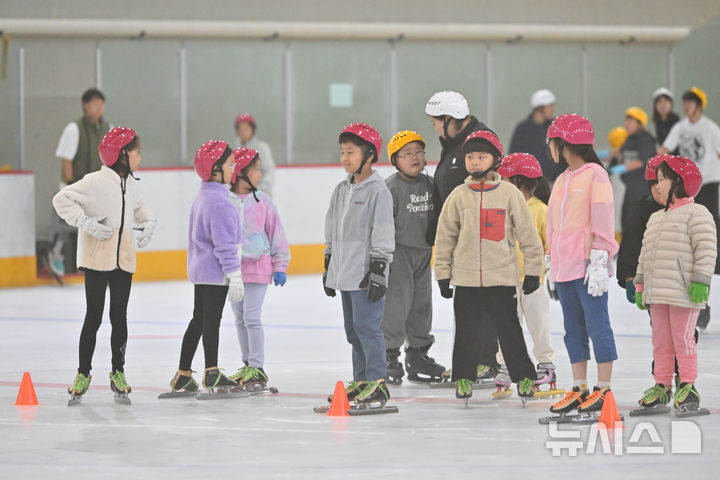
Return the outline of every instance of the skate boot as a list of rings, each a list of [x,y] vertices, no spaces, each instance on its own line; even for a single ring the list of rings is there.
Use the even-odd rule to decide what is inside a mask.
[[[346,387],[345,391],[349,402],[352,403],[357,396],[363,391],[368,382],[364,381],[357,382],[355,381],[350,381]],[[327,397],[328,403],[332,403],[333,396],[332,394]]]
[[[253,391],[261,391],[267,389],[267,382],[268,378],[262,367],[247,367],[245,374],[238,382],[238,386],[244,390]]]
[[[521,399],[523,408],[525,408],[525,405],[528,398],[533,398],[535,394],[534,380],[526,377],[521,380],[517,384],[518,395]]]
[[[551,422],[568,423],[579,416],[576,414],[571,414],[572,411],[577,409],[586,399],[588,395],[588,391],[583,384],[583,388],[576,386],[570,391],[566,392],[563,398],[551,406],[550,409],[551,413],[558,415],[539,418],[539,423],[543,424],[547,424]]]
[[[171,392],[167,392],[163,393],[158,396],[159,399],[195,396],[197,395],[199,386],[192,376],[193,371],[184,371],[178,370],[174,377],[170,382]]]
[[[574,419],[572,423],[583,424],[595,423],[598,419],[604,402],[605,396],[610,390],[610,387],[606,386],[602,388],[595,386],[584,402],[578,407],[578,418]]]
[[[458,379],[455,383],[455,394],[456,398],[464,400],[465,405],[467,409],[469,400],[472,396],[472,382],[468,379]]]
[[[398,409],[394,406],[387,406],[386,403],[390,398],[390,394],[384,379],[379,379],[376,381],[371,381],[366,384],[364,389],[354,398],[355,407],[350,409],[349,415],[363,415],[387,413],[397,413]]]
[[[495,400],[509,397],[512,393],[511,387],[512,382],[506,367],[505,365],[500,365],[499,372],[495,378],[494,383],[495,383],[496,391],[492,394],[492,398]]]
[[[203,385],[211,394],[226,393],[232,388],[237,387],[237,383],[233,381],[222,373],[222,371],[217,367],[212,367],[214,368],[205,369],[203,377]]]
[[[565,394],[565,390],[557,388],[556,384],[557,380],[555,371],[556,369],[555,365],[551,362],[544,363],[539,363],[536,368],[537,370],[537,378],[535,382],[535,397],[547,397]],[[544,385],[548,385],[550,389],[544,390],[540,388]]]
[[[400,350],[398,349],[388,349],[386,352],[386,368],[388,380],[387,383],[394,385],[398,385],[402,384],[402,378],[404,375],[403,365],[399,362]]]
[[[78,373],[75,378],[73,384],[68,388],[68,392],[71,397],[68,403],[68,407],[80,403],[84,394],[88,391],[92,376],[90,374],[86,377],[83,373]]]
[[[709,324],[710,318],[710,306],[706,304],[706,307],[702,310],[699,313],[696,326],[699,331],[704,332]]]
[[[650,415],[667,413],[671,410],[667,405],[670,401],[672,393],[672,389],[662,384],[657,384],[643,392],[643,396],[638,403],[640,407],[634,410],[630,411],[630,416],[635,416]]]
[[[700,399],[699,394],[695,388],[693,383],[682,382],[675,394],[674,401],[675,413],[676,417],[682,418],[695,416],[708,415],[710,414],[709,410],[699,407]]]
[[[116,371],[114,373],[110,372],[110,386],[115,395],[114,398],[115,402],[123,404],[130,405],[131,402],[128,396],[132,389],[127,383],[124,372]]]
[[[499,372],[499,368],[481,364],[477,366],[477,376],[473,386],[480,387],[488,387],[492,388],[495,384],[495,378]]]
[[[425,383],[438,382],[442,380],[445,367],[436,363],[433,357],[429,357],[427,353],[431,344],[424,347],[417,349],[410,347],[405,348],[405,364],[408,374],[408,380]]]
[[[244,366],[240,368],[237,372],[229,377],[232,381],[239,383],[241,379],[245,376],[249,368],[250,368],[248,363],[244,361]]]

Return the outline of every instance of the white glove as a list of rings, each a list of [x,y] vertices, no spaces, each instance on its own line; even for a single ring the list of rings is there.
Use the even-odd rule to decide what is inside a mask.
[[[238,270],[227,275],[229,282],[228,301],[233,303],[235,302],[239,302],[243,299],[244,295],[244,285],[241,272],[242,271]]]
[[[545,275],[547,291],[550,298],[556,301],[559,299],[556,288],[555,283],[551,281],[550,276],[551,255],[545,255],[545,261],[546,271]]]
[[[134,227],[134,231],[135,230],[140,232],[137,239],[137,244],[138,248],[143,248],[148,244],[152,237],[154,233],[157,223],[156,219],[152,218]]]
[[[102,224],[100,222],[104,220],[107,216],[90,217],[90,218],[84,215],[80,215],[75,224],[78,229],[82,230],[100,240],[107,240],[112,236],[113,232],[112,228]]]
[[[608,291],[609,274],[607,270],[608,252],[601,250],[592,249],[590,255],[590,262],[587,268],[584,282],[587,286],[587,291],[589,295],[596,297],[601,296]]]

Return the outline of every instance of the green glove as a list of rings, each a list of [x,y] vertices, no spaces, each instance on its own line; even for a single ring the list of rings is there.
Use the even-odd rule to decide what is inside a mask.
[[[707,285],[697,282],[692,282],[688,290],[691,302],[696,303],[700,303],[707,302],[709,295],[709,288]]]
[[[646,310],[646,309],[643,304],[642,293],[643,292],[637,292],[636,290],[635,297],[635,302],[637,306],[640,310]]]

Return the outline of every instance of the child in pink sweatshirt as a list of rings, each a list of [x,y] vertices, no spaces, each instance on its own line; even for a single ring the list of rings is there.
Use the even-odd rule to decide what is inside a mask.
[[[238,339],[241,347],[244,365],[232,377],[241,387],[261,390],[265,388],[268,378],[263,368],[264,362],[264,335],[261,319],[261,311],[267,287],[272,281],[275,286],[283,286],[286,282],[286,272],[290,258],[289,246],[276,208],[270,197],[257,189],[261,176],[260,165],[261,159],[256,150],[249,148],[239,148],[233,152],[235,164],[231,184],[231,199],[240,212],[243,239],[241,267],[245,284],[245,295],[242,301],[232,303],[232,308],[235,315]]]

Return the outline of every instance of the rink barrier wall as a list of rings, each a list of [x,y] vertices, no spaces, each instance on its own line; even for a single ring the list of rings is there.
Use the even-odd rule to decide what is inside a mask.
[[[35,207],[34,176],[32,172],[24,171],[2,171],[0,175],[0,234],[0,287],[21,286],[33,285],[36,277],[35,238]]]

